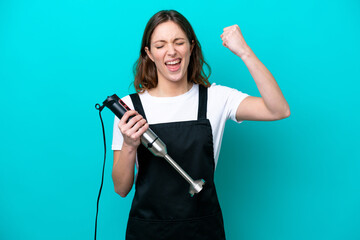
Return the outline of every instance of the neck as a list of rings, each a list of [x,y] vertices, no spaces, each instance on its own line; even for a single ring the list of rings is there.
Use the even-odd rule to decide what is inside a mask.
[[[181,95],[189,91],[194,83],[187,82],[187,80],[185,81],[174,82],[168,81],[159,81],[157,87],[153,88],[148,91],[150,95],[157,97],[173,97]]]

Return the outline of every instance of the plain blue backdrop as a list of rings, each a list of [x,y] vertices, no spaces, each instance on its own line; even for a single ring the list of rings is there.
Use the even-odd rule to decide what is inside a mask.
[[[360,2],[356,0],[252,1],[140,1],[46,0],[0,0],[0,98],[1,102],[0,201],[0,239],[9,240],[28,239],[93,239],[96,199],[100,184],[103,155],[103,146],[100,120],[94,105],[114,93],[123,96],[134,91],[130,85],[133,79],[132,66],[138,56],[141,38],[146,22],[156,12],[163,9],[176,9],[186,16],[193,26],[202,45],[205,57],[212,68],[211,82],[235,88],[254,96],[260,96],[256,86],[243,62],[222,45],[220,36],[223,28],[235,24],[239,25],[248,44],[277,80],[291,108],[291,117],[275,122],[245,122],[240,125],[229,121],[225,130],[222,148],[215,178],[220,201],[223,211],[228,240],[302,240],[306,239],[351,240],[360,239],[360,200],[359,99],[358,92],[360,77]],[[111,146],[113,114],[107,109],[102,112],[105,123],[108,152],[98,225],[98,239],[124,239],[127,218],[133,194],[123,199],[114,192],[111,178],[112,160]]]

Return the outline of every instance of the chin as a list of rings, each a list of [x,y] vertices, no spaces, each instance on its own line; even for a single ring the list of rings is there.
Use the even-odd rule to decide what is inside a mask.
[[[171,74],[163,75],[163,78],[169,81],[174,82],[180,82],[185,79],[185,75],[180,73],[178,74]]]
[[[170,81],[173,82],[180,82],[184,81],[184,77],[171,77],[167,79]]]

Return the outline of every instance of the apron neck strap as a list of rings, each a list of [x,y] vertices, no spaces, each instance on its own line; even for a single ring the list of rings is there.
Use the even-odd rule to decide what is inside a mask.
[[[206,119],[207,105],[207,98],[208,92],[206,87],[200,84],[199,85],[199,99],[198,116],[198,120],[202,119]]]
[[[134,93],[130,95],[132,101],[135,109],[139,114],[143,116],[143,117],[147,122],[147,120],[141,101],[139,95],[136,93]]]

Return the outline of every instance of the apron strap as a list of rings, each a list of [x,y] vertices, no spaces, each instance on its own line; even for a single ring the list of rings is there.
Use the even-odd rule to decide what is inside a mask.
[[[206,87],[200,84],[199,85],[199,99],[198,116],[198,120],[202,119],[206,119],[207,107],[207,98],[208,92]]]
[[[138,94],[136,93],[134,93],[130,95],[132,101],[135,109],[140,115],[142,115],[145,120],[147,120],[142,104]]]

